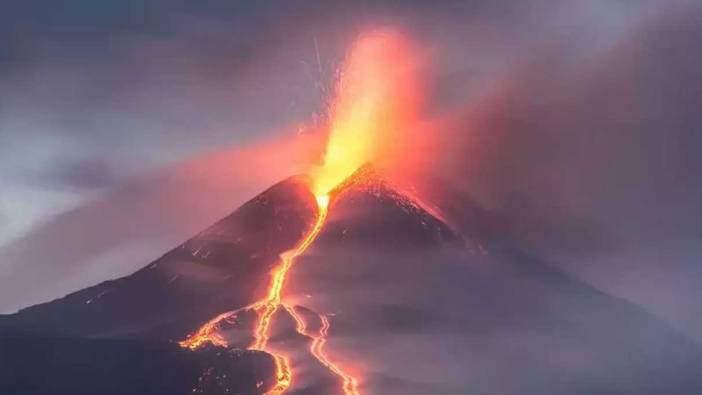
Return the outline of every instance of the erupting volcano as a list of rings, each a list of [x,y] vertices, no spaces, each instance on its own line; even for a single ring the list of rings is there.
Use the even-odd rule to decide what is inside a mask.
[[[289,358],[280,352],[273,352],[268,348],[272,322],[277,312],[285,312],[295,320],[298,334],[312,339],[309,351],[319,362],[343,381],[343,391],[345,395],[358,395],[358,379],[345,372],[342,367],[331,361],[324,349],[331,321],[325,314],[317,314],[321,327],[316,335],[308,334],[305,319],[295,311],[295,307],[284,302],[283,295],[288,273],[297,260],[314,242],[325,224],[331,200],[344,189],[336,187],[348,178],[353,182],[354,175],[365,162],[377,156],[376,147],[382,145],[383,131],[400,129],[407,126],[412,109],[407,106],[409,97],[403,97],[412,81],[407,78],[407,73],[397,73],[395,78],[390,78],[387,73],[394,63],[405,66],[410,59],[404,41],[394,33],[382,32],[359,40],[350,53],[337,88],[336,98],[332,106],[329,129],[329,139],[325,152],[323,164],[314,170],[310,182],[310,190],[315,196],[317,211],[314,223],[295,248],[281,254],[279,263],[271,272],[266,297],[243,309],[256,311],[257,319],[253,334],[254,340],[249,349],[272,352],[276,365],[276,383],[268,394],[283,394],[292,383],[293,373]],[[216,316],[179,344],[185,348],[196,349],[206,343],[226,347],[229,343],[218,333],[221,322],[230,322],[238,315],[236,310]]]
[[[366,395],[604,393],[635,394],[670,393],[669,388],[701,388],[702,353],[697,346],[645,311],[575,280],[519,249],[503,234],[503,220],[439,179],[427,176],[413,180],[431,193],[417,194],[384,171],[396,161],[425,152],[411,152],[419,109],[418,57],[400,34],[381,30],[355,42],[346,58],[328,114],[325,155],[308,174],[293,176],[274,185],[204,231],[129,276],[105,282],[48,303],[33,306],[0,319],[0,393],[25,394],[54,393],[139,394],[322,394]],[[442,205],[424,198],[442,195]]]
[[[344,383],[343,387],[345,395],[354,395],[359,393],[357,389],[357,379],[345,373],[326,356],[323,349],[328,331],[330,326],[328,317],[321,314],[318,315],[322,325],[318,335],[311,335],[306,332],[307,325],[303,317],[295,313],[295,307],[284,303],[281,295],[284,288],[287,273],[294,263],[297,257],[303,254],[314,241],[321,230],[327,215],[329,204],[329,195],[317,195],[316,200],[318,210],[315,222],[310,231],[306,234],[301,243],[292,250],[282,253],[280,259],[280,263],[272,270],[269,288],[266,297],[245,310],[254,310],[257,314],[257,323],[253,330],[254,342],[249,348],[253,350],[267,351],[271,322],[275,314],[282,308],[295,320],[298,333],[313,340],[309,350],[315,358],[332,372],[342,378]],[[181,346],[193,349],[200,347],[208,342],[218,346],[227,346],[228,342],[218,333],[221,322],[229,322],[236,317],[237,312],[233,311],[219,315],[202,326],[197,332],[180,342]],[[292,371],[288,357],[281,354],[273,353],[276,364],[276,384],[267,394],[283,394],[292,383]]]
[[[236,339],[230,340],[221,333],[229,327],[238,326],[240,315],[255,313],[255,324],[248,336],[254,339],[247,349],[269,352],[275,360],[275,384],[265,394],[281,394],[287,391],[293,383],[294,372],[288,355],[282,351],[272,349],[268,346],[275,317],[280,314],[286,314],[294,321],[296,333],[309,340],[308,352],[331,374],[339,378],[341,389],[345,395],[360,395],[359,378],[348,372],[341,364],[334,362],[325,349],[331,325],[330,317],[323,313],[312,313],[311,309],[287,303],[284,298],[285,285],[290,271],[296,262],[313,244],[323,229],[330,209],[336,197],[343,196],[347,189],[357,189],[365,193],[373,193],[374,188],[386,187],[385,182],[370,165],[364,165],[327,194],[315,196],[317,210],[313,224],[294,248],[281,253],[279,263],[271,270],[266,296],[262,299],[246,307],[220,314],[204,324],[197,330],[179,343],[181,347],[196,350],[208,344],[221,347],[228,347],[233,343],[238,345],[242,341]],[[422,210],[417,202],[403,195],[394,192],[382,195],[400,205],[407,205],[415,210]],[[318,320],[316,334],[309,331],[308,319],[298,312],[301,308]]]

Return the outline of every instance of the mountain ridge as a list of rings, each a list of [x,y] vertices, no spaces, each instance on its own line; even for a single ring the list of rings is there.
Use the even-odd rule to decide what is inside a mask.
[[[295,379],[291,393],[328,394],[338,391],[340,379],[330,376],[306,353],[326,320],[330,355],[362,377],[361,390],[387,394],[423,394],[433,390],[459,394],[464,388],[490,394],[599,392],[632,394],[670,392],[693,394],[702,381],[693,374],[702,368],[702,349],[652,315],[630,303],[598,291],[500,239],[489,222],[490,215],[476,215],[482,220],[466,235],[427,210],[424,203],[394,187],[373,166],[365,166],[330,193],[329,214],[318,236],[291,269],[283,297],[289,302],[274,321],[270,341],[273,348],[295,354],[296,370],[315,374]],[[87,351],[110,339],[135,340],[173,346],[213,318],[229,310],[241,315],[240,320],[223,321],[216,329],[230,346],[224,348],[205,345],[205,349],[226,351],[246,347],[251,340],[249,308],[265,291],[270,272],[282,253],[294,247],[312,226],[317,208],[306,176],[293,176],[264,191],[221,220],[129,276],[95,285],[54,301],[24,309],[14,315],[0,317],[0,339],[22,334],[23,341],[50,338],[79,339]],[[294,319],[303,314],[309,327],[301,333]],[[161,358],[133,353],[134,358]],[[510,376],[508,384],[496,372]],[[264,393],[268,384],[251,393]],[[0,362],[11,363],[6,355]]]

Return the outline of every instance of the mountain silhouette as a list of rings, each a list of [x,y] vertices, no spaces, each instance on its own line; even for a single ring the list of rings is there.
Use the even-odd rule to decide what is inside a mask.
[[[340,380],[310,355],[317,332],[328,331],[327,355],[351,369],[360,379],[360,392],[378,394],[563,394],[695,394],[702,385],[702,349],[638,306],[603,293],[558,271],[553,263],[542,261],[500,239],[500,221],[458,192],[436,183],[436,193],[451,194],[451,202],[464,201],[476,223],[470,229],[458,231],[435,209],[392,184],[371,166],[365,166],[332,192],[328,216],[317,238],[291,267],[283,294],[292,310],[280,309],[274,314],[270,347],[291,356],[296,377],[289,393],[308,394],[341,393]],[[283,253],[295,247],[314,224],[318,209],[305,177],[297,176],[278,183],[209,228],[129,276],[105,282],[59,299],[0,317],[0,392],[18,394],[61,393],[224,393],[261,394],[273,386],[274,360],[266,351],[243,351],[251,341],[256,309],[250,307],[266,293],[269,275]],[[224,312],[235,312],[216,326],[228,346],[207,345],[192,351],[177,344],[204,324]],[[295,330],[297,317],[305,317],[306,331]]]

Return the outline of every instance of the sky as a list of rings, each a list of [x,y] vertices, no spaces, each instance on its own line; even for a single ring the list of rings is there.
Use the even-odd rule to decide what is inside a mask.
[[[2,60],[0,126],[3,193],[0,202],[0,239],[6,241],[19,236],[49,216],[74,207],[129,178],[227,144],[242,144],[272,135],[287,122],[303,119],[314,111],[321,97],[308,87],[314,82],[305,73],[317,70],[306,66],[315,49],[310,45],[288,59],[289,53],[275,51],[265,19],[276,18],[274,9],[252,9],[243,5],[214,4],[193,10],[184,3],[103,2],[99,4],[75,1],[59,5],[48,2],[24,2],[13,12],[3,13],[0,55]]]
[[[702,233],[699,222],[702,193],[702,120],[698,109],[702,99],[702,32],[700,6],[690,1],[360,1],[353,4],[323,1],[77,1],[56,2],[33,0],[7,5],[0,17],[0,286],[0,311],[10,312],[138,269],[278,180],[304,169],[309,161],[307,137],[323,120],[338,68],[348,45],[365,30],[388,25],[407,33],[432,61],[431,86],[427,88],[426,115],[441,155],[427,159],[427,168],[469,193],[481,204],[510,218],[516,243],[556,262],[560,268],[606,291],[641,304],[693,338],[702,341],[702,320],[695,318],[702,296],[696,289],[702,270]]]
[[[416,3],[385,2],[362,4],[354,7],[307,1],[260,2],[256,5],[233,1],[183,2],[62,2],[31,1],[9,6],[9,12],[3,12],[0,38],[0,179],[4,188],[0,200],[0,245],[18,237],[48,217],[74,207],[134,176],[228,144],[243,144],[275,134],[292,123],[308,121],[314,114],[323,112],[325,96],[346,44],[367,25],[397,24],[419,30],[422,34],[442,39],[463,21],[477,20],[461,34],[490,34],[514,49],[515,30],[534,22],[528,13],[540,8],[538,1],[519,6],[473,2],[439,2],[434,7]],[[617,24],[622,15],[607,15],[610,7],[578,6],[564,13],[564,21],[551,22],[556,30],[566,30],[557,23],[572,23],[573,14],[583,13],[581,23],[597,19],[599,32],[583,32],[582,26],[566,26],[569,34],[584,36],[572,40],[593,40]],[[451,19],[451,28],[441,29],[433,24],[437,18]],[[457,73],[465,72],[466,65],[461,60],[455,65]],[[481,37],[471,36],[471,45],[480,44]],[[492,53],[489,62],[499,62]],[[617,3],[615,12],[626,7]],[[546,33],[529,30],[529,35]],[[448,36],[446,42],[460,38]]]

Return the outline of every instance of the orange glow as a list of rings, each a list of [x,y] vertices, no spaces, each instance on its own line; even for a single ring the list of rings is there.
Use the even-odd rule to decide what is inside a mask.
[[[355,377],[343,371],[340,366],[329,359],[324,350],[330,325],[328,317],[322,314],[318,314],[321,322],[321,326],[318,335],[307,334],[307,325],[303,318],[291,307],[286,306],[285,308],[294,319],[296,323],[296,328],[297,332],[312,339],[312,342],[309,349],[313,356],[324,366],[342,380],[342,389],[345,395],[360,395],[358,388],[358,381]]]
[[[225,320],[229,322],[235,317],[233,312],[230,311],[219,315],[209,321],[200,327],[197,332],[194,333],[184,340],[179,342],[179,346],[193,350],[194,350],[209,342],[210,343],[216,346],[226,347],[228,344],[218,331],[219,327],[221,321]]]
[[[281,295],[288,271],[292,266],[299,255],[303,254],[316,238],[322,228],[328,213],[329,197],[325,195],[316,197],[318,212],[314,226],[298,246],[291,250],[282,253],[280,262],[271,273],[271,280],[266,297],[245,309],[254,309],[257,314],[257,322],[254,331],[254,342],[248,349],[271,352],[266,349],[269,338],[269,334],[272,317],[282,304]],[[219,332],[220,323],[224,320],[230,323],[235,316],[235,312],[228,312],[219,315],[203,325],[194,333],[179,343],[180,346],[194,350],[207,343],[224,347],[229,344]],[[284,393],[292,383],[292,371],[288,358],[279,354],[271,353],[275,360],[276,372],[276,383],[272,389],[267,392],[268,395],[279,395]]]
[[[281,254],[281,263],[271,272],[271,282],[266,299],[257,304],[258,321],[254,333],[255,340],[249,349],[265,351],[269,337],[270,326],[272,317],[281,305],[281,294],[286,278],[287,273],[299,255],[303,254],[315,239],[321,230],[327,215],[329,199],[327,195],[317,196],[318,214],[314,226],[300,244],[294,249]],[[276,362],[276,385],[266,394],[277,395],[284,393],[291,384],[292,380],[292,372],[288,359],[280,354],[273,354]]]
[[[311,335],[307,333],[305,321],[293,308],[282,303],[282,292],[288,271],[293,265],[296,258],[305,252],[308,247],[312,244],[322,229],[328,213],[329,201],[329,195],[316,196],[318,211],[317,218],[313,227],[303,240],[292,250],[284,252],[281,256],[280,264],[274,268],[271,274],[271,280],[266,298],[245,309],[254,309],[257,314],[257,322],[254,331],[254,342],[248,349],[270,352],[275,362],[276,380],[275,385],[265,394],[270,395],[282,395],[292,384],[293,374],[288,357],[275,353],[271,353],[267,348],[272,317],[281,306],[286,310],[295,321],[297,332],[313,340],[309,349],[316,359],[331,372],[342,380],[343,385],[342,389],[345,395],[360,395],[358,388],[358,380],[349,374],[343,371],[341,367],[330,360],[324,350],[330,325],[328,318],[320,313],[319,317],[322,325],[318,335]],[[226,347],[228,343],[219,332],[221,321],[232,323],[237,315],[234,311],[221,314],[204,324],[193,334],[183,341],[179,342],[180,346],[194,350],[209,342],[216,346]]]
[[[317,197],[318,211],[317,219],[312,229],[298,246],[292,250],[284,252],[281,256],[281,263],[275,268],[271,274],[271,282],[266,299],[258,303],[256,309],[259,314],[258,322],[254,333],[255,339],[254,343],[250,348],[256,350],[264,350],[267,344],[269,336],[268,335],[271,319],[273,315],[281,305],[281,292],[283,288],[287,273],[294,263],[295,259],[304,252],[315,239],[321,230],[327,215],[329,198],[325,195]]]
[[[394,31],[381,30],[361,37],[354,44],[346,59],[336,89],[336,95],[330,109],[329,137],[322,165],[312,171],[314,195],[325,195],[365,163],[392,160],[395,152],[405,151],[409,138],[408,133],[414,124],[419,100],[417,70],[419,63],[418,58],[410,49],[407,40]]]
[[[279,355],[273,354],[275,362],[276,368],[276,383],[274,387],[265,394],[268,395],[279,395],[284,393],[288,389],[292,382],[292,371],[290,367],[290,363],[286,357]]]
[[[324,350],[330,325],[328,318],[324,315],[319,315],[322,322],[322,326],[319,332],[319,336],[316,337],[311,347],[312,352],[318,360],[343,379],[343,388],[345,395],[360,395],[357,389],[358,385],[357,379],[345,373],[336,365],[329,360]]]
[[[419,103],[417,70],[419,65],[419,59],[402,36],[393,31],[383,30],[362,36],[355,42],[345,61],[336,89],[336,95],[330,109],[328,141],[321,165],[311,171],[311,189],[317,201],[318,211],[314,225],[295,248],[281,254],[279,264],[272,269],[266,297],[244,309],[256,311],[257,319],[253,332],[254,340],[249,349],[269,352],[275,360],[276,383],[266,394],[281,395],[292,385],[293,371],[287,356],[268,350],[271,324],[275,314],[282,306],[295,320],[297,333],[312,339],[308,350],[319,362],[342,381],[344,395],[359,395],[358,380],[329,358],[325,350],[330,324],[327,315],[318,314],[322,326],[317,334],[308,333],[305,320],[292,308],[282,303],[282,296],[288,272],[295,262],[317,238],[326,220],[329,208],[329,194],[336,188],[344,188],[344,181],[366,163],[371,162],[380,166],[394,160],[396,155],[408,152],[412,128],[416,125]],[[219,333],[221,321],[231,322],[236,316],[234,311],[216,317],[205,324],[185,340],[181,341],[180,345],[194,350],[206,343],[227,347],[227,340]]]

